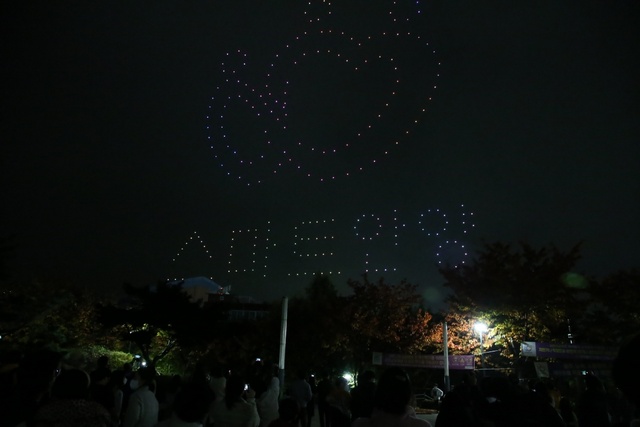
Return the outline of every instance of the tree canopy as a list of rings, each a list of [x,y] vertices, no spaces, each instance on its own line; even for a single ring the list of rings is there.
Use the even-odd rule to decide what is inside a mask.
[[[566,339],[568,332],[568,321],[578,315],[577,304],[583,292],[566,284],[563,278],[574,269],[580,257],[579,244],[565,252],[554,246],[536,248],[522,241],[517,247],[505,243],[497,242],[484,245],[472,262],[461,266],[448,266],[439,270],[445,279],[444,285],[454,292],[448,299],[451,311],[458,312],[469,318],[484,318],[492,327],[493,335],[500,337],[499,342],[514,356],[519,355],[519,343],[526,340],[551,341]]]
[[[403,281],[397,284],[387,283],[382,277],[376,282],[371,282],[366,275],[362,275],[362,281],[349,280],[348,284],[354,293],[347,298],[346,316],[351,332],[351,344],[354,360],[359,360],[362,356],[371,358],[371,351],[415,353],[426,346],[427,330],[431,315],[422,308],[422,298],[418,292],[416,285]]]
[[[213,311],[204,309],[200,301],[194,301],[183,291],[181,283],[158,282],[157,285],[137,288],[128,284],[123,285],[129,300],[119,305],[104,305],[100,311],[100,320],[103,326],[118,333],[123,340],[134,342],[141,354],[151,365],[155,365],[179,345],[183,349],[195,348],[207,342],[218,319]]]
[[[446,266],[440,270],[444,286],[451,290],[447,309],[440,313],[428,313],[416,285],[405,281],[391,283],[382,278],[371,280],[367,275],[346,281],[351,293],[339,295],[330,277],[322,274],[315,275],[301,294],[288,300],[287,369],[320,369],[333,372],[348,368],[358,371],[371,363],[372,352],[433,354],[443,352],[442,320],[446,320],[449,328],[447,347],[452,354],[478,353],[481,340],[473,326],[478,320],[487,323],[490,329],[482,336],[484,350],[498,351],[512,363],[519,358],[520,342],[525,341],[566,342],[617,345],[627,336],[640,330],[640,316],[635,306],[640,297],[640,271],[631,269],[615,272],[599,280],[575,271],[580,255],[580,243],[564,251],[553,245],[538,247],[522,242],[515,244],[496,242],[484,245],[469,263],[459,266]],[[152,365],[167,359],[186,361],[206,360],[213,363],[246,365],[257,357],[273,363],[278,359],[282,310],[280,301],[257,309],[262,317],[253,320],[228,317],[229,301],[193,301],[180,285],[161,281],[155,285],[139,287],[124,284],[125,297],[118,302],[96,304],[96,300],[82,290],[59,284],[10,282],[3,279],[0,300],[0,331],[4,344],[37,345],[44,343],[61,348],[95,345],[126,353],[137,352]],[[103,333],[97,333],[101,324]]]

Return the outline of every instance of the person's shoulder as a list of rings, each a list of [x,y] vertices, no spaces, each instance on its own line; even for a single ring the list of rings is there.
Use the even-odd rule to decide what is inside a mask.
[[[404,425],[408,427],[431,427],[431,423],[428,421],[419,417],[416,412],[414,407],[410,406],[407,406],[406,411],[404,417]]]
[[[157,400],[157,398],[156,394],[152,391],[149,389],[147,388],[143,390],[140,390],[142,396],[147,399]]]
[[[425,420],[415,417],[411,417],[408,423],[407,424],[408,427],[432,427],[431,423],[429,421]]]
[[[366,418],[362,417],[357,419],[352,423],[351,427],[370,427],[375,424],[376,426],[385,427],[397,426],[406,427],[433,427],[429,421],[416,417],[416,415],[408,412],[403,415],[394,415],[378,412],[374,410],[374,413],[371,418]],[[375,418],[375,422],[371,421]]]
[[[269,427],[293,427],[297,425],[296,423],[289,421],[283,420],[279,418],[272,421],[271,422],[268,426]]]
[[[129,399],[130,402],[133,401],[147,402],[156,401],[157,403],[157,398],[155,394],[151,391],[148,389],[138,389],[132,393]]]
[[[165,420],[164,420],[157,423],[154,427],[170,427],[172,419],[170,418]]]
[[[371,426],[371,422],[370,418],[360,417],[353,421],[351,427],[369,427]]]

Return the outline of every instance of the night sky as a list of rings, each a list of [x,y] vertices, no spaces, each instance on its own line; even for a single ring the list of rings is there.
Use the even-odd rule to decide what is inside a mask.
[[[321,2],[214,0],[205,1],[81,2],[15,2],[2,8],[3,62],[1,140],[2,236],[12,236],[17,248],[9,265],[18,276],[67,281],[102,290],[116,290],[125,282],[143,286],[159,279],[206,276],[240,294],[267,300],[300,293],[316,270],[329,273],[339,290],[367,269],[371,278],[406,279],[418,285],[431,305],[437,305],[443,293],[437,264],[469,262],[482,242],[524,240],[537,245],[555,244],[564,249],[584,240],[579,272],[599,276],[624,268],[638,267],[640,234],[640,7],[636,1],[467,2],[462,0],[377,2],[354,0],[328,5]]]

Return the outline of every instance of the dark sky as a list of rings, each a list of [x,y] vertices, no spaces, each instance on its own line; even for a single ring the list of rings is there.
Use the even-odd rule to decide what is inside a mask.
[[[140,286],[167,277],[209,276],[235,293],[269,300],[296,293],[308,285],[312,271],[330,272],[338,289],[368,268],[372,278],[409,279],[436,305],[442,291],[436,263],[468,261],[483,241],[526,241],[539,245],[553,243],[565,249],[584,240],[579,272],[596,275],[638,266],[640,233],[640,86],[639,5],[634,1],[471,2],[459,0],[390,3],[353,0],[328,9],[320,2],[213,0],[205,1],[85,2],[13,2],[2,10],[3,60],[1,142],[2,236],[15,236],[16,255],[9,265],[18,273],[46,280],[67,280],[102,289],[117,289],[126,281]]]

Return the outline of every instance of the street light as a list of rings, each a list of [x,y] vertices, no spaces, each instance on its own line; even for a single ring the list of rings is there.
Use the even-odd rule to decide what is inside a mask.
[[[474,329],[478,334],[480,338],[481,361],[482,376],[484,377],[485,375],[485,357],[483,343],[483,339],[484,333],[488,332],[488,327],[485,323],[481,322],[476,322],[474,325]]]

